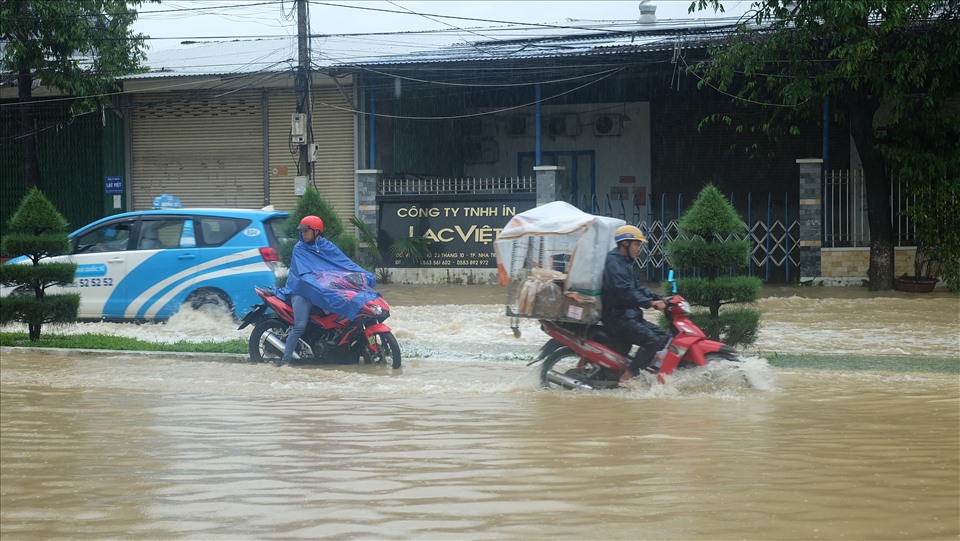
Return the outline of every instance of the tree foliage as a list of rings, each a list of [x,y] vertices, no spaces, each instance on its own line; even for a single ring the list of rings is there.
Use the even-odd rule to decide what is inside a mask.
[[[905,213],[915,226],[916,253],[914,277],[924,279],[943,278],[951,291],[960,291],[960,117],[942,113],[925,102],[912,102],[909,115],[904,115],[911,120],[902,123],[889,131],[890,135],[881,146],[881,151],[894,166],[901,180],[905,182],[911,202]]]
[[[46,289],[55,286],[64,286],[73,282],[76,270],[76,263],[51,263],[42,260],[69,253],[70,249],[66,220],[38,189],[34,188],[29,191],[8,223],[8,232],[0,241],[0,252],[5,256],[26,256],[31,264],[14,264],[0,265],[0,284],[20,289],[13,295],[0,299],[0,325],[15,321],[27,322],[30,341],[39,340],[43,323],[76,321],[80,298],[79,294],[46,295]]]
[[[679,218],[678,227],[682,236],[665,244],[666,257],[671,267],[689,277],[682,277],[677,280],[678,289],[691,304],[706,308],[706,312],[694,313],[691,318],[707,335],[716,340],[721,340],[731,345],[747,345],[756,341],[760,316],[758,311],[748,306],[721,311],[722,306],[730,304],[747,304],[755,302],[758,297],[761,285],[759,279],[747,276],[730,276],[730,269],[744,269],[749,259],[749,242],[740,238],[746,234],[746,226],[733,207],[713,184],[702,189],[693,205]],[[665,283],[664,292],[669,289]]]
[[[73,115],[89,112],[102,105],[109,94],[117,91],[116,77],[137,72],[144,58],[145,36],[132,31],[131,27],[137,16],[136,8],[148,0],[4,0],[0,5],[0,36],[3,42],[3,58],[0,68],[3,77],[16,77],[19,98],[22,150],[27,186],[40,186],[31,102],[34,80],[58,90],[65,95],[77,97],[70,108]]]
[[[957,93],[960,74],[960,0],[755,0],[735,34],[726,42],[711,48],[708,59],[692,68],[701,78],[701,87],[711,87],[733,96],[736,102],[766,113],[758,125],[767,133],[795,131],[795,120],[821,118],[825,99],[830,99],[831,111],[847,121],[865,172],[870,242],[869,288],[876,291],[893,287],[893,231],[890,216],[889,176],[896,171],[888,153],[881,152],[883,144],[891,144],[878,129],[883,125],[899,128],[913,123],[923,130],[922,120],[911,113],[919,106],[938,115],[950,114],[947,101]],[[689,10],[712,8],[722,11],[719,0],[694,0]]]

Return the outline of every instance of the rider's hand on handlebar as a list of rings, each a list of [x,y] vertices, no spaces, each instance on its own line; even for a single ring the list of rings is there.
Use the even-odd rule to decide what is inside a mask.
[[[666,303],[664,301],[658,300],[653,300],[655,301],[651,301],[651,308],[655,309],[659,311],[664,311],[666,307]]]

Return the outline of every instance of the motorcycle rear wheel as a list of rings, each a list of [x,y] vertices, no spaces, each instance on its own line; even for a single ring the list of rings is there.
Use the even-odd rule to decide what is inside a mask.
[[[282,351],[278,352],[266,343],[266,338],[268,333],[272,333],[282,341],[285,341],[291,327],[278,319],[272,318],[268,318],[263,320],[256,324],[251,333],[249,340],[249,353],[251,361],[255,363],[274,362],[278,362],[282,357]]]
[[[386,364],[388,361],[393,369],[398,369],[401,365],[401,353],[399,343],[391,331],[374,334],[373,338],[377,346],[377,352],[365,347],[363,353],[365,362],[373,364]]]
[[[581,359],[580,355],[566,347],[561,347],[549,355],[542,363],[540,374],[540,384],[542,388],[563,390],[584,389],[589,388],[598,389],[617,387],[617,379],[611,379],[609,372],[601,367],[591,363],[578,368]],[[583,385],[576,385],[578,381]]]

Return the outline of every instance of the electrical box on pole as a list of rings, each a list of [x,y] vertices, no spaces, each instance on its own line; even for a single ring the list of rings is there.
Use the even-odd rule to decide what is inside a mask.
[[[305,194],[308,183],[309,177],[303,175],[299,175],[294,177],[294,188],[296,196],[301,196]]]
[[[295,144],[305,144],[307,136],[307,115],[304,113],[292,113],[291,134],[291,141]]]

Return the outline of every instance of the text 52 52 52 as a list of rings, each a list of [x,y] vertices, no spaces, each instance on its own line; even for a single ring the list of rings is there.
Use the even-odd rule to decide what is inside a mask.
[[[107,277],[101,278],[81,278],[76,281],[76,285],[80,287],[111,287],[114,285],[113,278]]]

